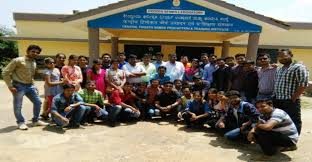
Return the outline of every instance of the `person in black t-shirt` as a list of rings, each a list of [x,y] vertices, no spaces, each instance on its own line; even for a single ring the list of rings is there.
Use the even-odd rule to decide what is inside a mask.
[[[181,100],[180,98],[182,97],[175,91],[173,91],[173,83],[171,82],[167,82],[164,84],[163,91],[163,92],[156,96],[156,98],[155,107],[160,110],[160,113],[163,118],[164,116],[165,118],[166,114],[170,114],[174,116],[175,118],[177,115],[178,110],[179,112]]]

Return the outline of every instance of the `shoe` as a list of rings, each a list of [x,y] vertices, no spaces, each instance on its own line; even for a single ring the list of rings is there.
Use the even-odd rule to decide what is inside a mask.
[[[297,146],[296,145],[292,145],[294,146],[286,147],[283,148],[279,151],[281,152],[292,151],[297,150]]]
[[[37,122],[33,122],[32,125],[33,127],[40,126],[46,126],[50,124],[39,120]]]
[[[28,128],[28,126],[24,123],[19,123],[18,125],[18,129],[23,130],[27,130]]]
[[[48,121],[49,120],[49,116],[48,116],[41,114],[40,116],[42,120]]]

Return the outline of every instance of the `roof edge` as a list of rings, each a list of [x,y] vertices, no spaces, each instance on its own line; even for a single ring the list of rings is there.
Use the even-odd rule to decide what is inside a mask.
[[[22,20],[37,21],[41,21],[58,22],[62,22],[64,17],[72,16],[69,14],[53,14],[37,13],[18,13],[14,12],[13,15],[14,20]]]
[[[312,22],[287,22],[287,25],[288,23],[291,27],[291,29],[296,29],[311,30],[312,28]]]

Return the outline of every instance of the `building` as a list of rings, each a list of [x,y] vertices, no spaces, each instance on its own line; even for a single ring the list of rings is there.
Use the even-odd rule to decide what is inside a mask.
[[[126,0],[100,7],[83,12],[76,11],[71,15],[44,14],[28,13],[14,13],[14,17],[16,24],[17,33],[16,37],[4,37],[3,39],[17,40],[20,54],[24,54],[26,49],[29,44],[37,44],[43,48],[42,57],[55,56],[55,54],[61,52],[67,55],[73,54],[82,55],[87,55],[92,59],[100,56],[104,53],[110,53],[114,56],[119,52],[134,53],[140,55],[147,52],[154,53],[160,51],[167,55],[170,53],[176,53],[180,55],[198,56],[203,52],[213,53],[221,57],[232,56],[238,53],[246,53],[249,59],[255,59],[258,52],[269,52],[276,61],[276,50],[285,48],[290,49],[294,52],[294,60],[304,63],[311,72],[312,65],[312,23],[283,22],[275,19],[258,14],[253,12],[219,0]]]

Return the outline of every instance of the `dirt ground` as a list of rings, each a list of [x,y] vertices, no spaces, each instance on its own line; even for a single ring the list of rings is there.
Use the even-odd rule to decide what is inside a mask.
[[[12,105],[12,96],[6,87],[3,81],[0,82],[0,161],[33,162],[57,161],[62,162],[72,161],[83,162],[109,162],[114,161],[123,162],[154,161],[158,162],[163,161],[176,162],[193,161],[191,162],[204,161],[214,161],[219,162],[226,161],[257,161],[262,154],[260,148],[254,144],[250,145],[237,143],[226,140],[211,130],[207,129],[203,130],[189,129],[180,124],[175,124],[171,122],[158,120],[151,122],[123,123],[119,126],[112,128],[102,124],[70,130],[64,130],[50,126],[46,127],[37,127],[24,131],[17,130],[14,117]],[[302,110],[303,128],[298,145],[298,150],[291,152],[281,153],[271,158],[269,161],[292,161],[305,162],[312,161],[312,140],[311,136],[312,128],[312,98],[302,97],[304,107]],[[24,101],[23,111],[25,116],[29,121],[32,117],[32,105],[26,97]],[[43,82],[36,82],[41,94],[43,94]]]

